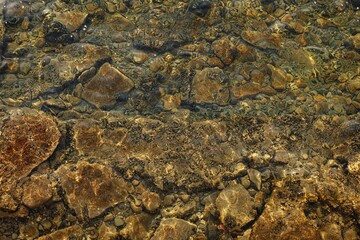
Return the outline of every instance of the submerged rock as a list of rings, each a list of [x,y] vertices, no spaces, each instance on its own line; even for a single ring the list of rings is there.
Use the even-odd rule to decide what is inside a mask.
[[[66,193],[66,198],[70,207],[74,209],[78,217],[82,220],[86,217],[93,218],[98,216],[108,208],[116,204],[124,201],[128,195],[126,182],[121,178],[116,176],[113,172],[111,168],[96,164],[92,164],[82,161],[75,164],[63,164],[56,172],[56,174],[59,178],[62,186]]]
[[[0,195],[2,199],[0,207],[7,209],[8,207],[14,205],[9,203],[14,201],[10,198],[6,197],[7,201],[4,200],[4,195],[8,196],[6,193],[15,186],[17,181],[28,175],[31,171],[41,163],[47,160],[51,155],[58,144],[60,136],[60,133],[55,122],[51,117],[45,115],[36,114],[32,115],[20,115],[12,117],[2,128],[2,134],[0,138],[0,184],[1,186]]]
[[[195,102],[200,104],[204,104],[208,103],[210,104],[214,103],[220,105],[227,105],[229,98],[229,90],[227,84],[227,80],[225,75],[221,69],[216,67],[214,68],[206,68],[202,70],[197,72],[193,79],[191,92],[190,95]]]
[[[82,97],[89,102],[100,108],[101,107],[110,106],[114,105],[119,94],[126,93],[130,91],[134,86],[133,81],[126,76],[108,63],[104,63],[100,68],[95,76],[85,85],[82,93]]]
[[[175,218],[170,218],[162,221],[159,226],[151,240],[165,240],[169,239],[176,240],[185,240],[189,239],[190,236],[195,233],[196,225],[193,224],[184,220]]]
[[[221,191],[219,195],[216,200],[216,207],[220,213],[220,221],[230,232],[235,231],[240,231],[242,227],[243,227],[255,218],[256,214],[254,199],[250,195],[248,191],[240,184],[234,186],[228,187]]]

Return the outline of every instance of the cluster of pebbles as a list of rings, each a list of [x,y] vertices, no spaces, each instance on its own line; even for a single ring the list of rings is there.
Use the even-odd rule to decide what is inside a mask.
[[[332,239],[347,240],[360,239],[360,65],[360,2],[356,0],[273,0],[49,0],[4,0],[0,7],[0,239],[150,239],[154,240],[181,239],[236,239],[241,240],[286,239]]]

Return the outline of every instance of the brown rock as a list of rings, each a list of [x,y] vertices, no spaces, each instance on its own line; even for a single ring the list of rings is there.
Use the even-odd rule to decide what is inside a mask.
[[[74,225],[74,226],[67,227],[63,229],[57,230],[56,231],[46,235],[37,238],[37,240],[60,240],[77,239],[81,239],[81,238],[83,234],[82,228],[78,225]]]
[[[115,226],[106,224],[105,222],[102,222],[100,226],[98,231],[98,235],[99,239],[111,240],[115,240],[118,235],[117,231]]]
[[[144,206],[149,212],[153,212],[157,210],[160,206],[161,202],[160,196],[156,193],[147,191],[142,194],[142,201]]]
[[[261,92],[260,85],[257,83],[250,82],[239,86],[233,86],[231,89],[231,91],[233,98],[238,99],[240,99],[248,97],[253,96]]]
[[[97,151],[101,148],[102,142],[101,136],[102,132],[96,124],[95,122],[89,119],[84,119],[86,120],[80,120],[75,124],[74,129],[74,137],[76,149],[78,150],[81,155],[93,153]]]
[[[23,186],[24,192],[23,190],[23,195],[22,200],[25,205],[30,208],[35,208],[43,204],[52,198],[52,191],[51,184],[46,175],[39,175],[41,176],[33,175],[35,176],[31,176],[30,180],[26,182]]]
[[[236,56],[237,52],[235,46],[230,40],[228,37],[224,37],[220,39],[213,42],[212,45],[212,49],[217,57],[219,57],[224,64],[227,65],[231,64],[234,60]]]
[[[280,34],[270,34],[263,32],[254,31],[246,30],[241,33],[241,37],[247,42],[257,47],[264,49],[279,49],[283,40]]]
[[[195,102],[200,104],[213,103],[220,105],[227,105],[229,98],[229,92],[226,81],[226,77],[222,70],[216,67],[214,68],[206,68],[202,70],[197,72],[193,79],[191,92],[190,95]]]
[[[10,189],[16,181],[26,176],[37,166],[44,161],[48,159],[55,149],[58,143],[60,135],[56,124],[52,118],[44,115],[20,115],[14,117],[4,125],[0,139],[0,186],[1,184],[0,196]],[[1,207],[6,207],[7,203],[1,200]]]
[[[287,164],[289,162],[290,158],[288,151],[287,151],[283,149],[278,149],[280,150],[276,150],[274,158],[274,162],[279,163]]]
[[[76,164],[66,164],[61,166],[56,172],[66,193],[66,198],[70,207],[74,209],[77,215],[80,219],[84,219],[84,210],[85,208],[89,218],[95,218],[108,208],[116,204],[124,201],[128,195],[126,182],[121,178],[114,175],[112,169],[98,164],[92,164],[82,161],[81,161]]]
[[[150,231],[152,226],[152,222],[154,217],[148,214],[144,213],[140,214],[134,215],[128,217],[125,219],[126,225],[126,227],[121,230],[120,233],[121,236],[126,239],[138,240],[149,239],[150,235]]]
[[[292,79],[293,77],[289,74],[287,74],[284,70],[275,67],[270,64],[267,64],[267,65],[271,71],[271,83],[273,88],[277,90],[285,90],[288,84]]]
[[[255,49],[245,44],[240,44],[236,47],[237,49],[238,55],[238,59],[243,62],[252,62],[257,60],[257,55]]]
[[[70,32],[73,32],[77,30],[83,25],[86,18],[87,18],[88,14],[83,12],[77,11],[66,11],[64,12],[60,12],[56,13],[56,18],[55,16],[54,21],[57,21],[64,25]]]
[[[154,236],[150,239],[153,240],[185,240],[189,239],[189,237],[195,233],[196,225],[193,224],[184,220],[175,218],[170,218],[161,221],[160,225],[154,234]]]
[[[111,106],[115,104],[117,96],[122,93],[129,92],[134,86],[133,81],[127,77],[108,63],[104,63],[100,68],[95,76],[85,85],[82,93],[82,97],[87,101],[93,104],[98,107]]]
[[[360,33],[357,33],[357,34],[351,37],[350,36],[350,40],[352,41],[352,45],[353,44],[355,49],[360,49]]]
[[[255,218],[256,212],[254,203],[254,199],[250,196],[249,192],[240,184],[234,186],[228,187],[221,191],[216,201],[216,207],[220,213],[220,221],[230,232],[240,230],[244,226]]]
[[[163,96],[162,99],[164,105],[164,109],[166,110],[170,110],[175,109],[179,107],[181,103],[181,95],[179,94],[169,95],[171,94],[167,94]]]
[[[321,239],[321,238],[317,229],[314,225],[311,220],[307,219],[303,211],[297,207],[289,206],[284,207],[274,195],[278,195],[281,190],[279,189],[275,189],[270,200],[267,204],[264,211],[259,218],[255,223],[252,231],[250,239],[258,240],[267,239],[274,239],[285,240],[289,239],[300,240],[306,240]]]

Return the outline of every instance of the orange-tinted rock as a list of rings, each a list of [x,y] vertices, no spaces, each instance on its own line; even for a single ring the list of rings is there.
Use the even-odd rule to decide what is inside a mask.
[[[260,85],[257,83],[250,82],[239,86],[233,86],[231,89],[232,96],[236,99],[239,99],[247,97],[253,96],[261,92]]]
[[[220,39],[213,42],[212,47],[213,50],[216,56],[219,57],[224,64],[227,65],[231,64],[234,60],[236,56],[237,52],[234,44],[230,41],[228,37],[224,37]]]
[[[175,218],[170,218],[162,221],[159,226],[154,235],[151,239],[154,240],[165,240],[169,239],[178,240],[188,240],[191,235],[195,234],[196,225],[193,224],[184,220]]]
[[[288,85],[288,83],[294,78],[289,74],[287,74],[284,70],[275,67],[270,64],[267,64],[267,65],[271,71],[271,84],[274,89],[279,90],[285,90]]]
[[[226,81],[226,77],[222,70],[216,67],[214,68],[206,68],[202,70],[197,72],[193,79],[191,92],[190,95],[195,102],[200,104],[213,103],[220,105],[227,105],[229,98],[229,90]]]
[[[82,93],[82,97],[87,101],[93,104],[98,107],[110,106],[114,105],[119,94],[129,92],[134,86],[133,81],[127,77],[122,73],[113,67],[108,63],[104,63],[100,68],[95,76],[85,85]]]
[[[2,134],[0,138],[0,195],[9,190],[16,182],[18,180],[26,176],[37,166],[49,158],[55,149],[58,143],[60,135],[57,125],[52,118],[44,115],[20,115],[12,117],[2,128]],[[6,205],[6,202],[1,201],[1,205]]]
[[[26,182],[23,186],[24,192],[23,190],[23,195],[22,200],[25,205],[30,208],[35,208],[43,204],[52,198],[52,191],[51,184],[49,180],[46,175],[42,175],[38,176],[36,175],[31,177],[29,181]]]
[[[56,172],[61,182],[61,184],[66,193],[66,198],[70,207],[74,209],[79,219],[83,219],[86,211],[89,218],[95,218],[108,208],[125,200],[128,194],[127,189],[127,184],[123,179],[118,177],[113,173],[112,169],[98,164],[92,164],[82,161],[75,164],[66,164],[61,166]]]
[[[263,32],[254,31],[246,30],[241,33],[241,37],[247,42],[257,47],[264,49],[277,49],[281,48],[282,38],[280,34],[270,34]]]

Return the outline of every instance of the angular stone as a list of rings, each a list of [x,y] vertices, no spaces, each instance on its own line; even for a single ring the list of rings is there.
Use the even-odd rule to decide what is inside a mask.
[[[239,44],[238,46],[237,44],[238,59],[243,62],[251,62],[256,61],[257,57],[256,50],[255,52],[254,48],[249,46],[245,44]]]
[[[161,221],[160,226],[159,226],[151,239],[152,240],[166,240],[171,238],[173,240],[185,240],[189,239],[191,235],[195,234],[196,225],[193,224],[184,220],[175,218],[170,218]]]
[[[176,94],[172,95],[167,94],[163,96],[162,99],[164,105],[164,109],[166,110],[170,110],[175,109],[179,107],[181,103],[181,96],[180,94]]]
[[[248,97],[253,96],[260,93],[261,91],[260,85],[257,83],[250,82],[239,86],[233,86],[231,89],[232,97],[237,100],[238,99],[240,99]]]
[[[283,239],[306,240],[321,239],[319,232],[313,221],[307,219],[302,209],[299,209],[299,206],[281,206],[281,200],[276,196],[280,194],[281,189],[275,189],[269,201],[266,205],[265,209],[259,218],[255,223],[251,235],[251,239],[257,240],[268,239]]]
[[[6,123],[2,129],[2,134],[0,138],[0,196],[11,189],[18,180],[26,176],[37,166],[49,158],[55,149],[59,141],[60,135],[57,125],[52,118],[44,115],[19,115],[12,118]],[[0,205],[6,209],[6,205],[8,205],[5,201],[1,201]],[[7,200],[12,201],[8,197]]]
[[[126,182],[122,178],[116,177],[111,168],[96,164],[92,164],[82,161],[81,161],[76,164],[66,164],[61,166],[56,172],[56,174],[59,178],[62,186],[66,193],[66,198],[70,207],[74,209],[80,220],[84,219],[86,211],[89,218],[93,218],[98,216],[108,208],[125,200],[128,194]]]
[[[121,236],[126,239],[140,240],[145,239],[149,239],[150,235],[150,232],[154,218],[154,217],[148,214],[144,213],[141,214],[135,215],[134,215],[127,217],[125,221],[126,221],[126,227],[121,230],[120,233]]]
[[[264,32],[252,31],[250,30],[246,30],[241,33],[241,37],[247,42],[257,47],[264,49],[280,49],[282,41],[283,41],[281,35],[279,34],[269,34]]]
[[[288,83],[294,78],[289,74],[287,74],[284,70],[275,67],[270,64],[267,64],[268,67],[271,71],[271,83],[273,88],[277,90],[285,90],[288,85]]]
[[[142,201],[144,206],[149,212],[153,212],[157,210],[160,206],[161,202],[160,196],[156,193],[147,191],[142,194]]]
[[[234,60],[237,54],[237,51],[234,44],[230,41],[230,40],[227,36],[213,42],[212,45],[212,49],[217,57],[219,57],[224,64],[227,65],[231,64]]]
[[[227,105],[229,98],[229,90],[226,81],[226,77],[222,70],[216,67],[214,68],[206,68],[202,70],[197,72],[193,79],[191,92],[190,95],[196,103],[200,104],[213,103],[220,105]]]
[[[57,230],[56,231],[46,235],[37,238],[37,240],[60,240],[77,239],[81,239],[83,232],[82,228],[78,225],[74,225],[74,226],[67,227],[63,229]]]
[[[216,207],[220,213],[220,221],[230,232],[240,230],[244,226],[255,218],[256,212],[255,208],[254,199],[250,195],[248,191],[240,184],[228,187],[221,191],[216,201]]]
[[[57,21],[64,25],[70,32],[73,32],[79,29],[84,23],[86,18],[87,18],[88,14],[84,12],[76,11],[67,11],[65,12],[60,12],[56,13],[56,18],[55,16],[54,21]]]
[[[134,86],[133,81],[127,77],[122,73],[113,67],[108,63],[104,63],[100,68],[97,73],[84,87],[82,94],[82,98],[98,107],[110,106],[114,105],[119,94],[129,92]]]
[[[102,142],[101,136],[102,132],[96,124],[95,122],[89,119],[84,119],[86,120],[81,120],[76,123],[74,127],[74,137],[76,149],[78,150],[81,155],[93,153],[97,151],[101,148]]]
[[[31,176],[30,180],[26,182],[23,186],[24,192],[23,190],[23,195],[22,200],[25,205],[30,208],[35,208],[43,204],[52,198],[52,191],[51,184],[49,180],[46,175],[33,175],[35,176]]]
[[[106,224],[105,222],[102,222],[100,226],[98,231],[98,235],[99,239],[116,239],[116,238],[118,235],[117,231],[115,226]]]

